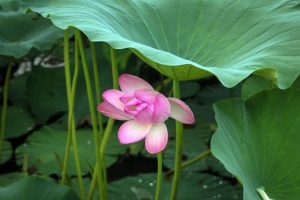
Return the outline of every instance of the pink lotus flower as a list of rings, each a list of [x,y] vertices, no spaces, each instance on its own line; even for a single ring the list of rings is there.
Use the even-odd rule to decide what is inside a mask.
[[[128,144],[140,141],[145,139],[145,146],[147,151],[152,154],[160,152],[164,150],[168,141],[168,131],[164,122],[170,117],[171,117],[185,124],[192,124],[195,120],[194,116],[190,108],[182,101],[176,98],[167,98],[162,94],[154,90],[152,86],[144,80],[132,75],[124,74],[119,77],[119,83],[121,90],[110,89],[103,93],[103,97],[104,101],[97,107],[98,111],[109,117],[119,120],[128,120],[122,124],[118,132],[118,137],[121,144]]]

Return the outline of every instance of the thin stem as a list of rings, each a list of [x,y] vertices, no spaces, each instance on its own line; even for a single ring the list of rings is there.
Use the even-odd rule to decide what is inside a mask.
[[[182,163],[181,165],[181,169],[185,168],[195,163],[196,163],[201,160],[205,158],[211,154],[211,150],[209,149],[205,151],[193,158]],[[168,175],[169,175],[173,173],[174,172],[174,168],[172,169],[171,169],[165,174]]]
[[[156,189],[155,200],[159,200],[160,193],[162,181],[162,161],[163,159],[162,152],[161,152],[157,154],[157,174]]]
[[[68,104],[70,102],[71,90],[71,80],[70,73],[71,75],[70,68],[69,49],[69,37],[68,30],[65,30],[64,33],[64,52],[65,76],[66,84],[67,100]],[[64,159],[63,163],[63,167],[61,176],[62,176],[61,180],[61,184],[65,184],[67,177],[68,164],[70,155],[70,150],[72,139],[72,135],[70,130],[69,129],[68,134],[67,141],[65,151]],[[68,126],[69,128],[69,123]]]
[[[6,72],[3,89],[3,95],[2,97],[3,101],[1,117],[1,121],[0,136],[0,157],[1,157],[4,140],[6,124],[7,108],[8,97],[9,81],[12,71],[12,63],[10,60],[8,67],[8,68]]]
[[[22,171],[25,176],[28,176],[28,154],[26,154],[28,153],[24,154],[22,167]]]
[[[103,175],[103,191],[105,192],[104,195],[104,199],[107,199],[107,175],[106,168],[105,153],[107,144],[110,137],[110,136],[114,123],[115,120],[111,118],[108,121],[107,126],[105,130],[103,139],[101,143],[100,150],[100,156],[103,167],[102,171]]]
[[[73,82],[71,82],[71,74],[69,56],[69,41],[68,32],[69,31],[65,30],[65,36],[64,40],[65,48],[64,46],[65,60],[65,66],[66,86],[67,90],[68,108],[68,129],[69,133],[68,135],[68,139],[71,138],[74,151],[74,157],[77,175],[78,181],[79,182],[80,194],[81,199],[83,200],[85,199],[83,182],[82,177],[80,162],[78,150],[75,121],[74,112],[75,99],[76,89],[79,72],[79,59],[78,46],[76,41],[75,44],[75,69],[73,78]],[[70,149],[67,149],[66,152],[70,153]],[[68,169],[67,168],[65,164],[64,166],[64,170]],[[70,155],[65,156],[68,158],[69,156]],[[65,162],[68,163],[68,160]],[[67,144],[68,146],[68,141]]]
[[[93,70],[95,86],[95,90],[97,104],[99,104],[102,100],[100,93],[101,95],[101,89],[99,77],[98,65],[96,55],[95,44],[92,42],[90,42],[91,50],[92,60]],[[102,116],[100,112],[98,112],[97,115],[99,130],[99,142],[100,142],[102,138],[103,128],[103,123]]]
[[[98,171],[99,170],[95,170],[98,168],[97,162],[93,173],[91,184],[88,192],[87,200],[91,200],[92,199],[95,188],[96,186],[98,176],[99,178]]]
[[[263,200],[274,200],[270,198],[269,198],[265,191],[263,187],[259,187],[261,188],[257,188],[257,191],[260,196]]]
[[[74,74],[72,84],[71,93],[70,104],[68,120],[69,119],[68,123],[69,125],[69,130],[72,130],[72,139],[74,151],[74,154],[76,169],[79,183],[81,198],[84,199],[84,189],[83,182],[81,174],[80,158],[79,157],[77,141],[76,132],[76,125],[74,113],[75,99],[77,84],[79,73],[79,54],[78,45],[76,41],[75,42],[75,63]]]
[[[111,61],[112,73],[113,83],[113,87],[114,89],[118,89],[119,88],[118,83],[118,67],[116,55],[116,50],[112,48],[111,49]]]
[[[76,30],[75,33],[76,38],[78,42],[81,57],[83,68],[86,84],[87,93],[89,105],[91,119],[94,138],[95,143],[96,159],[96,164],[98,167],[94,170],[99,170],[98,175],[98,180],[100,187],[99,189],[104,188],[100,186],[103,184],[101,173],[102,167],[101,159],[99,155],[99,138],[97,124],[97,120],[95,106],[94,100],[90,75],[88,64],[85,52],[83,45],[81,34],[79,30]],[[100,196],[103,197],[104,191],[100,191]]]
[[[96,103],[99,104],[102,100],[100,93],[101,95],[101,90],[99,76],[98,65],[97,61],[96,54],[95,46],[93,42],[90,42],[92,59],[93,72],[94,76],[95,91],[96,97]],[[103,125],[102,114],[99,112],[97,112],[97,120],[99,129],[97,130],[99,131],[98,136],[99,139],[98,144],[99,146],[103,136]],[[100,173],[102,166],[99,166],[94,172],[99,171],[99,173],[96,174],[98,179],[99,193],[101,190],[102,184],[102,180],[99,179],[103,177],[102,176],[98,174]],[[100,158],[97,154],[98,160],[100,163]],[[94,191],[94,188],[89,188],[93,191]],[[95,185],[91,185],[91,187],[95,187]],[[96,150],[97,152],[99,151],[97,150]],[[101,165],[103,165],[102,162]]]
[[[183,126],[181,122],[176,121],[176,141],[175,164],[174,175],[172,184],[172,188],[170,198],[171,200],[175,200],[176,198],[179,182],[180,174],[181,170],[182,152],[183,131]],[[179,99],[180,97],[180,86],[179,81],[175,80],[173,80],[173,93],[174,97]]]
[[[101,143],[100,150],[100,156],[103,166],[103,191],[105,192],[104,195],[104,199],[107,199],[107,179],[105,163],[105,153],[107,144],[110,137],[111,132],[114,124],[114,119],[110,118],[108,121],[106,129]],[[114,89],[118,89],[118,68],[117,64],[116,53],[114,49],[111,49],[112,74],[113,82],[113,87]]]

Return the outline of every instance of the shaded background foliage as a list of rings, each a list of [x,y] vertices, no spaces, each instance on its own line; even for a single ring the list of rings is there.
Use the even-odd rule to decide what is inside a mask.
[[[5,139],[0,165],[0,197],[7,199],[74,199],[78,198],[78,185],[72,155],[69,167],[70,178],[68,187],[55,184],[59,178],[67,134],[67,107],[62,46],[63,29],[72,26],[79,28],[86,34],[85,47],[89,58],[91,58],[88,39],[99,42],[107,42],[117,50],[120,73],[128,73],[140,76],[158,88],[168,97],[171,93],[171,83],[166,76],[187,81],[181,83],[182,99],[192,108],[197,120],[194,126],[185,126],[183,160],[188,160],[210,148],[211,138],[217,127],[213,106],[215,102],[230,98],[236,99],[223,101],[215,106],[219,128],[214,135],[214,142],[229,136],[226,130],[229,124],[235,127],[234,122],[241,117],[232,118],[236,109],[226,107],[238,101],[241,105],[251,100],[255,110],[258,106],[268,107],[263,94],[269,94],[271,100],[285,98],[284,94],[274,87],[287,88],[294,82],[299,73],[300,44],[299,33],[300,23],[299,4],[295,1],[209,1],[191,0],[188,5],[175,0],[162,2],[152,1],[60,1],[56,0],[48,1],[27,0],[23,2],[25,7],[30,5],[31,9],[41,14],[31,12],[24,14],[20,7],[21,1],[0,0],[0,23],[6,27],[0,34],[1,75],[4,77],[8,60],[13,60],[14,66],[10,84]],[[155,187],[156,160],[142,149],[144,144],[120,145],[116,137],[117,130],[120,123],[116,123],[110,139],[106,155],[108,167],[109,199],[153,199]],[[178,199],[221,199],[226,200],[243,199],[241,184],[224,167],[215,157],[210,156],[199,162],[183,169]],[[95,163],[93,141],[84,78],[81,71],[77,88],[75,112],[79,151],[85,186],[87,190],[90,183],[92,167]],[[225,157],[232,152],[241,152],[231,142],[224,145],[213,142],[215,155],[222,161],[230,172],[239,177],[244,186],[244,200],[259,199],[254,187],[247,183],[249,174],[242,174],[232,167],[247,169],[243,156],[252,155],[247,151],[240,157]],[[112,87],[109,56],[110,46],[105,43],[96,43],[97,55],[101,85],[104,90]],[[174,122],[170,120],[167,123],[170,138],[163,160],[165,173],[173,167],[175,150],[175,131]],[[168,199],[171,181],[169,175],[163,180],[162,199]],[[217,116],[229,109],[226,119],[233,122],[220,126],[225,120]],[[273,113],[272,107],[268,113],[282,119],[291,113]],[[293,181],[293,194],[298,195],[300,190]],[[293,91],[300,89],[298,80],[291,86]],[[74,59],[74,46],[71,45],[71,66]],[[243,82],[252,72],[268,77],[252,76]],[[266,138],[270,136],[261,132],[259,138]],[[287,145],[295,146],[295,141],[288,140]],[[237,133],[236,139],[242,138],[241,131]],[[196,24],[190,23],[191,19],[198,19]],[[263,151],[268,148],[263,145],[258,147]],[[296,169],[291,172],[296,175],[300,173]],[[290,104],[291,109],[296,105],[296,101]],[[241,148],[247,147],[248,143],[244,142]],[[286,156],[287,152],[283,150],[282,157]],[[296,196],[292,196],[287,200],[294,200]],[[218,152],[228,152],[225,156]],[[35,196],[37,190],[41,196]],[[73,34],[69,40],[74,41]],[[253,134],[255,131],[245,129]],[[73,17],[67,17],[71,12]],[[284,126],[289,126],[289,120]],[[300,152],[295,148],[294,153]],[[241,164],[233,159],[240,160]],[[254,181],[260,178],[255,176]],[[193,56],[196,50],[198,54]],[[261,166],[258,171],[265,167]],[[94,199],[98,198],[96,193]]]

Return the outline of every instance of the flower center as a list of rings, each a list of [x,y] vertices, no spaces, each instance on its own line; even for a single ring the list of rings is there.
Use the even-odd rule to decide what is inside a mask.
[[[144,108],[148,105],[148,104],[138,99],[134,98],[132,99],[128,102],[125,105],[124,110],[126,113],[134,116],[135,115]]]

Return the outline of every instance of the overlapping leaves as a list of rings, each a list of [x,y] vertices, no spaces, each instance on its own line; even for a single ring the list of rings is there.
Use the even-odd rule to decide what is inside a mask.
[[[295,200],[299,199],[300,189],[300,173],[299,168],[300,164],[299,155],[300,150],[299,143],[300,137],[299,133],[300,113],[299,101],[300,97],[300,91],[297,89],[291,89],[283,91],[276,89],[271,89],[256,94],[244,101],[241,99],[232,99],[221,101],[215,105],[216,119],[219,127],[217,131],[213,136],[211,144],[213,153],[225,166],[230,172],[237,176],[244,186],[244,200],[261,200],[256,190],[261,188],[270,199],[276,199]]]
[[[0,3],[0,22],[1,26],[0,43],[0,55],[11,56],[16,58],[20,58],[25,55],[33,48],[43,51],[49,49],[56,43],[58,39],[62,37],[62,31],[53,25],[50,21],[45,19],[41,17],[36,13],[32,13],[24,14],[22,10],[20,9],[21,3],[19,0],[2,0]]]

